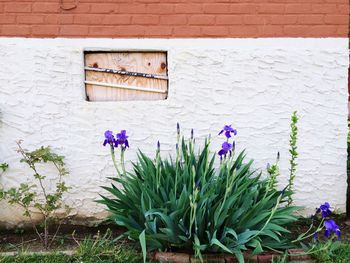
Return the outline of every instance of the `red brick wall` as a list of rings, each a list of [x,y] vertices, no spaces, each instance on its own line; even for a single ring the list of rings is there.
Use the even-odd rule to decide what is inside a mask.
[[[166,38],[187,37],[347,37],[348,31],[348,19],[349,7],[348,0],[36,0],[0,0],[0,36],[47,37],[158,37]]]

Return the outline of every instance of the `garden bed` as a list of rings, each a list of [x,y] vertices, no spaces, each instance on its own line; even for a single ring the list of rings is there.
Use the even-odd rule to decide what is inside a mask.
[[[330,203],[324,200],[309,219],[303,219],[298,216],[302,209],[294,205],[294,180],[296,176],[297,142],[297,116],[295,111],[291,118],[290,151],[290,171],[288,183],[282,190],[278,188],[280,154],[278,152],[275,164],[268,164],[264,175],[252,168],[253,160],[246,160],[245,150],[235,154],[235,138],[237,130],[226,124],[219,133],[223,138],[221,149],[214,155],[210,149],[210,138],[206,138],[203,148],[196,153],[195,139],[193,129],[189,140],[181,135],[180,127],[177,123],[177,138],[175,158],[163,159],[161,153],[161,143],[157,143],[155,157],[146,155],[140,151],[130,173],[125,168],[125,154],[129,145],[125,129],[114,135],[110,130],[106,130],[103,145],[109,147],[117,176],[109,177],[111,184],[102,188],[107,195],[100,194],[101,198],[97,202],[106,206],[114,225],[102,224],[96,227],[68,225],[51,225],[59,220],[55,216],[55,211],[61,208],[65,211],[68,219],[70,208],[63,203],[62,195],[71,188],[66,186],[62,178],[68,174],[63,161],[64,157],[53,153],[49,147],[42,147],[33,151],[24,150],[18,141],[18,147],[23,159],[33,171],[44,196],[44,204],[32,185],[22,184],[17,188],[1,190],[0,194],[8,203],[22,206],[33,227],[32,231],[17,229],[0,233],[0,250],[7,254],[0,255],[0,262],[147,262],[176,262],[180,263],[193,262],[237,262],[241,263],[250,262],[260,263],[311,262],[313,257],[324,263],[348,263],[350,258],[349,227],[343,217],[335,215]],[[46,163],[49,159],[57,169],[59,176],[54,193],[48,194],[42,181],[47,177],[38,173],[35,164]],[[43,219],[39,227],[32,220],[31,214],[34,207],[41,212]],[[215,167],[215,157],[220,159],[220,167]],[[116,153],[120,154],[120,163],[118,163]],[[120,239],[122,232],[128,239]],[[342,236],[343,242],[338,241]]]
[[[110,252],[109,244],[93,251],[86,242],[83,248],[79,248],[79,243],[85,240],[91,240],[91,247],[95,239],[104,242],[103,237],[107,230],[111,232],[111,242],[125,230],[113,224],[103,224],[93,227],[66,224],[61,226],[60,230],[55,241],[49,251],[43,251],[40,241],[34,232],[30,229],[0,230],[0,262],[35,262],[78,262],[78,259],[89,258],[101,261],[95,261],[96,262],[109,262],[111,257],[118,262],[142,262],[142,258],[140,250],[134,246],[131,242],[125,239],[111,243],[118,248],[114,251]],[[178,251],[166,252],[154,252],[148,254],[148,258],[153,262],[199,262],[190,252]],[[206,254],[202,256],[206,262],[236,262],[235,256],[227,254]],[[271,262],[272,256],[276,259],[278,255],[274,253],[264,253],[257,256],[251,257],[249,253],[245,253],[245,258],[247,262]],[[336,216],[342,230],[342,238],[345,243],[349,243],[350,237],[350,226],[347,224],[344,216]],[[306,219],[289,226],[295,236],[304,231],[308,228],[310,222]],[[288,252],[298,254],[293,257],[287,258],[292,262],[316,262],[308,256],[300,256],[303,251],[297,250]],[[117,257],[109,254],[110,253],[117,254]],[[134,257],[134,261],[130,261],[130,257]],[[85,262],[94,262],[94,261],[82,261]]]

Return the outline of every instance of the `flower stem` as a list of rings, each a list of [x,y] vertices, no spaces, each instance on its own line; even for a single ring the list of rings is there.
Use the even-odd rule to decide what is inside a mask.
[[[124,177],[125,176],[126,176],[125,162],[124,157],[125,148],[122,146],[121,151],[121,164]]]
[[[111,151],[111,155],[113,163],[118,175],[120,176],[120,171],[119,171],[115,156],[115,152],[113,147],[111,145],[110,149]]]
[[[158,148],[156,152],[155,165],[156,171],[155,169],[156,175],[156,185],[157,191],[159,190],[161,178],[161,164],[160,149]]]
[[[323,228],[324,219],[323,217],[320,223],[315,232],[310,234],[306,236],[302,236],[297,238],[297,239],[292,241],[292,243],[298,242],[308,238],[312,236],[316,233],[320,232]],[[310,228],[305,234],[306,234],[310,231],[311,227]]]
[[[288,206],[292,205],[293,201],[292,194],[294,190],[294,183],[296,175],[297,160],[298,154],[297,150],[298,126],[297,128],[298,118],[297,113],[298,112],[294,111],[291,117],[291,121],[290,128],[291,126],[290,139],[290,147],[289,151],[291,156],[290,163],[290,173],[288,183],[288,190],[291,194],[288,197]]]
[[[176,167],[175,176],[174,195],[176,201],[177,195],[177,185],[179,169],[180,153],[180,131],[178,128],[177,136],[176,153]]]

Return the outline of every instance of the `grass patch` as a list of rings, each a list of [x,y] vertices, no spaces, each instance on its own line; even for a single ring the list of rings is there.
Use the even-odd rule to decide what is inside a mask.
[[[70,256],[60,253],[55,253],[43,255],[37,254],[29,255],[21,254],[13,256],[0,257],[0,262],[3,263],[82,263],[80,262],[89,263],[108,263],[112,262],[117,263],[126,263],[124,262],[136,263],[143,262],[141,254],[136,251],[135,249],[128,247],[123,248],[118,245],[113,248],[105,249],[100,248],[97,252],[94,248],[90,251],[78,251],[78,253],[72,256]]]
[[[80,262],[89,263],[95,263],[99,262],[108,263],[113,262],[118,263],[122,263],[126,262],[135,263],[142,262],[141,254],[134,251],[130,249],[121,249],[116,247],[113,254],[109,251],[105,254],[101,253],[93,255],[91,253],[79,254],[72,256],[56,253],[44,255],[35,254],[30,256],[26,255],[9,256],[0,258],[0,263],[82,263]]]
[[[133,247],[129,244],[125,243],[116,243],[113,239],[111,232],[107,231],[105,235],[101,236],[99,234],[94,238],[86,238],[82,241],[76,240],[78,247],[75,254],[71,256],[56,252],[44,255],[42,254],[25,255],[25,252],[21,254],[21,253],[15,256],[10,256],[0,257],[0,263],[82,263],[107,263],[111,262],[118,263],[122,263],[126,262],[131,263],[136,263],[143,262],[141,254]]]
[[[316,252],[312,255],[314,259],[315,259],[320,263],[346,263],[350,262],[350,244],[346,242],[342,242],[338,241],[335,242],[330,241],[326,242],[323,242],[318,244],[315,250]]]
[[[76,262],[78,261],[74,261],[74,259],[69,256],[57,253],[56,254],[42,255],[30,255],[32,256],[24,255],[10,256],[2,257],[0,258],[0,262],[3,263],[27,263],[31,262],[38,263],[59,263],[72,262]]]

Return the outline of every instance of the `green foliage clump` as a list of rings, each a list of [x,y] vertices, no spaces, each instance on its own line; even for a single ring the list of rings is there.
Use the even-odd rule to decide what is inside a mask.
[[[282,251],[292,246],[287,237],[289,232],[284,226],[298,219],[292,214],[298,208],[282,206],[287,202],[291,193],[286,189],[279,191],[272,187],[267,179],[262,179],[260,174],[251,168],[253,161],[246,162],[244,150],[237,156],[225,158],[217,170],[214,166],[215,155],[210,154],[209,148],[210,142],[206,141],[202,150],[197,155],[194,150],[194,138],[187,141],[184,138],[178,148],[176,160],[161,158],[157,149],[156,158],[150,158],[140,151],[138,155],[138,163],[133,164],[133,171],[120,177],[110,178],[116,183],[109,187],[104,187],[113,197],[103,196],[99,202],[106,205],[111,214],[111,219],[118,225],[127,228],[125,235],[132,240],[139,240],[145,257],[146,251],[159,250],[167,251],[181,249],[187,250],[191,249],[202,261],[202,253],[207,252],[235,254],[239,262],[244,262],[243,252],[249,249],[256,255],[266,250]]]
[[[60,209],[64,209],[67,214],[70,208],[62,203],[63,194],[69,190],[63,179],[63,177],[69,174],[65,167],[64,157],[53,153],[49,147],[41,147],[33,151],[29,151],[22,148],[21,142],[18,142],[18,153],[22,155],[21,161],[27,164],[33,172],[33,176],[36,182],[32,184],[25,183],[21,183],[19,187],[13,187],[7,190],[0,188],[0,199],[5,199],[10,204],[21,206],[24,210],[24,216],[28,217],[32,223],[33,227],[41,241],[45,249],[49,248],[59,229],[59,226],[50,243],[49,240],[49,225],[57,220],[55,213]],[[45,185],[44,180],[46,179],[46,175],[41,174],[38,170],[37,165],[43,163],[52,163],[58,172],[58,177],[54,191],[50,192]],[[43,229],[43,233],[41,233],[33,220],[32,215],[33,212],[38,212],[42,215],[43,219],[42,225]]]

